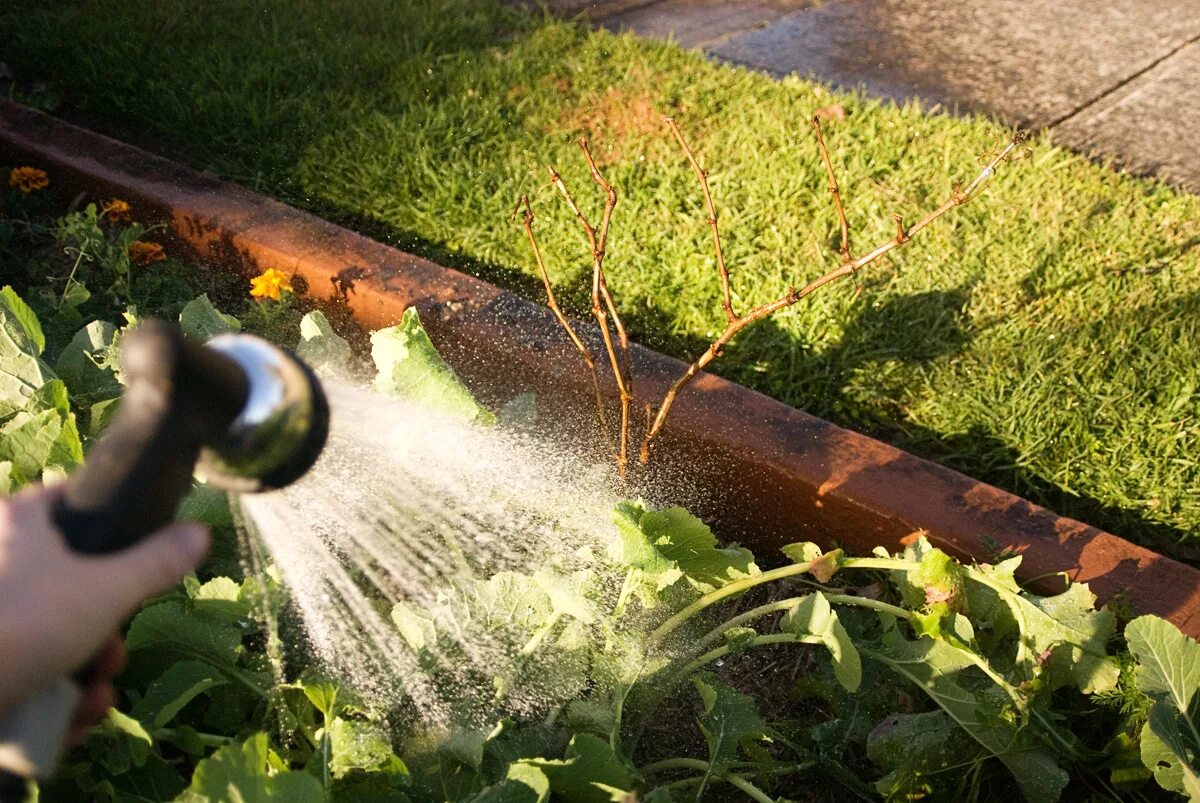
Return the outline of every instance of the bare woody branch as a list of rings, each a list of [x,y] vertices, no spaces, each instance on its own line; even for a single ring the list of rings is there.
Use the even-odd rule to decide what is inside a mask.
[[[593,261],[592,312],[598,323],[620,396],[621,410],[618,451],[616,457],[620,476],[625,477],[628,460],[630,409],[633,398],[626,373],[628,358],[623,363],[618,357],[608,322],[610,314],[626,355],[628,342],[608,290],[603,267],[608,232],[612,214],[617,202],[616,190],[603,179],[591,156],[586,140],[580,139],[580,145],[591,169],[593,180],[606,192],[606,200],[599,233],[582,212],[560,176],[553,167],[548,165],[552,183],[562,196],[580,223],[591,249]]]
[[[666,116],[665,121],[676,138],[699,181],[704,195],[715,252],[717,268],[722,292],[722,304],[728,321],[732,323],[739,319],[732,305],[729,275],[724,258],[719,232],[717,214],[707,179],[707,173],[699,164],[692,150],[684,138],[679,127],[673,118]]]
[[[598,253],[595,273],[598,280],[599,290],[616,329],[624,363],[624,379],[630,394],[634,393],[630,362],[628,335],[607,286],[606,275],[603,269],[603,261],[607,253],[607,242],[612,213],[617,203],[617,195],[615,189],[602,176],[591,153],[587,140],[581,137],[579,143],[587,162],[592,179],[606,194],[606,203],[598,236]]]
[[[547,304],[586,364],[591,374],[596,398],[598,420],[604,437],[611,437],[599,382],[599,378],[594,358],[558,305],[556,297],[533,229],[534,217],[528,197],[523,194],[518,201],[514,214],[524,208],[522,216],[523,226],[530,244],[547,297]]]
[[[831,159],[823,135],[819,117],[814,116],[811,120],[816,136],[818,146],[826,171],[829,183],[829,191],[833,198],[840,225],[841,241],[840,253],[843,264],[852,261],[850,245],[849,226],[845,213],[841,196]]]
[[[693,377],[707,366],[739,332],[776,312],[791,306],[820,288],[836,280],[852,274],[910,240],[952,208],[967,203],[975,197],[985,182],[993,176],[995,171],[1025,139],[1025,132],[1018,132],[1002,150],[993,156],[979,174],[965,187],[958,186],[942,204],[906,228],[897,216],[897,234],[856,259],[844,258],[842,264],[799,289],[790,288],[783,297],[755,308],[745,315],[731,319],[725,330],[667,391],[643,439],[639,457],[643,464],[647,462],[654,440],[659,434],[675,399]],[[848,253],[848,233],[845,246]]]

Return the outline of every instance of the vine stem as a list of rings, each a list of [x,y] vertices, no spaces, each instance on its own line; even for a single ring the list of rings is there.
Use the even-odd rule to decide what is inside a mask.
[[[727,306],[727,327],[668,389],[642,441],[639,456],[640,463],[647,464],[654,440],[659,434],[678,395],[695,376],[722,353],[725,346],[741,331],[779,311],[792,306],[822,287],[836,280],[851,275],[907,242],[951,209],[975,198],[983,184],[994,175],[996,169],[1026,137],[1019,131],[1000,152],[993,156],[981,171],[965,188],[957,186],[945,201],[909,227],[904,226],[902,218],[897,217],[897,230],[895,235],[856,259],[844,259],[838,267],[813,280],[799,289],[792,287],[780,298],[761,305],[740,316],[728,314],[733,311]],[[691,157],[701,179],[702,189],[708,198],[707,181]],[[724,286],[729,279],[722,266],[721,277]],[[848,229],[844,247],[849,254]],[[710,211],[710,218],[715,232],[715,217]],[[690,150],[677,134],[688,155]],[[728,299],[728,290],[723,286],[723,292]],[[840,208],[840,193],[836,197]],[[722,256],[719,266],[724,264]]]
[[[808,572],[811,564],[806,562],[787,566],[735,581],[706,594],[679,611],[668,619],[647,637],[647,646],[656,644],[679,627],[682,623],[695,614],[728,597],[763,583]]]
[[[718,639],[726,632],[749,622],[777,612],[790,610],[803,601],[808,595],[789,598],[765,604],[730,619],[708,633],[697,642],[698,647],[702,647]],[[822,593],[831,604],[847,604],[871,609],[890,614],[899,618],[908,619],[912,618],[912,612],[883,601],[849,595]]]
[[[754,800],[763,803],[775,803],[775,800],[749,781],[736,773],[731,772],[717,773],[713,771],[710,763],[699,759],[681,758],[675,758],[654,763],[641,769],[642,774],[648,774],[675,769],[690,769],[704,772],[704,776],[694,779],[686,779],[688,783],[699,782],[701,787],[697,794],[697,798],[702,793],[704,783],[711,777],[716,777],[729,783]]]
[[[764,583],[809,572],[811,561],[785,566],[735,581],[712,591],[699,598],[668,619],[648,636],[647,645],[652,645],[660,641],[675,630],[693,615],[728,597]],[[919,568],[920,562],[889,558],[843,558],[838,568],[879,569],[909,571]]]
[[[739,652],[750,649],[755,647],[786,643],[798,643],[819,644],[824,643],[819,637],[807,634],[785,633],[773,633],[754,637],[740,647]],[[686,678],[713,661],[726,655],[733,651],[733,647],[727,643],[707,652],[685,665],[678,675],[680,679]]]

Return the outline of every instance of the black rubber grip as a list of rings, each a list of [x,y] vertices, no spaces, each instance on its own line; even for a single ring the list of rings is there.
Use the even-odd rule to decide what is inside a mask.
[[[90,450],[85,464],[71,475],[53,517],[72,548],[80,553],[101,554],[121,550],[173,520],[181,501],[191,487],[193,470],[202,446],[222,437],[245,404],[250,384],[243,370],[232,360],[187,337],[174,325],[148,319],[124,336],[121,346],[122,371],[126,388],[115,418],[99,442]]]

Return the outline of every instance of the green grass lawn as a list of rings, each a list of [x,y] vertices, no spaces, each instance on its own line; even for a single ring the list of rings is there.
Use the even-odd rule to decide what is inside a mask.
[[[837,225],[807,118],[819,107],[840,103],[849,115],[826,128],[859,252],[892,234],[894,211],[912,221],[979,169],[979,156],[1006,136],[989,120],[928,114],[915,104],[899,108],[796,79],[778,80],[711,62],[678,48],[504,11],[488,1],[226,0],[203,7],[175,0],[42,4],[20,0],[0,13],[2,56],[17,78],[16,95],[396,243],[539,298],[527,244],[509,215],[518,194],[531,193],[551,271],[571,306],[583,315],[590,269],[582,237],[548,184],[544,164],[553,161],[580,200],[599,208],[574,139],[586,134],[621,196],[610,242],[609,281],[636,338],[682,358],[696,356],[723,322],[699,187],[660,119],[676,114],[712,177],[738,305],[771,299],[837,264]],[[1200,555],[1200,247],[1200,199],[1106,169],[1038,138],[1024,161],[1006,168],[981,198],[949,215],[867,274],[861,296],[850,283],[835,285],[742,336],[717,365],[719,372],[798,407],[879,437],[1127,537],[1180,556]]]

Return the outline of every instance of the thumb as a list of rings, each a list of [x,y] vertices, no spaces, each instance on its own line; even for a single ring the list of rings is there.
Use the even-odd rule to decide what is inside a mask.
[[[134,609],[144,600],[168,590],[199,565],[209,550],[210,538],[207,528],[200,524],[188,523],[168,526],[147,537],[142,541],[116,554],[96,559],[92,568],[101,572],[106,579],[105,588],[112,590],[111,602],[120,618]]]

